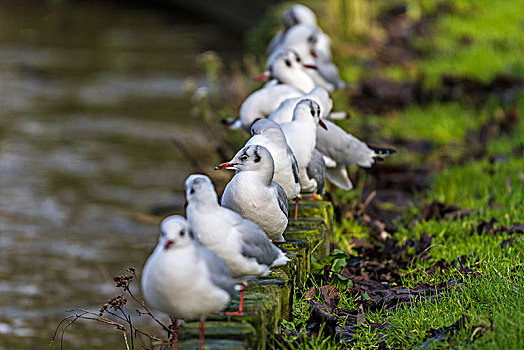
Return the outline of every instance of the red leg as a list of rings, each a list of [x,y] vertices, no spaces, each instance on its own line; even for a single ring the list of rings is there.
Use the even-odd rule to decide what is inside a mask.
[[[200,322],[200,327],[199,346],[199,350],[204,350],[205,340],[205,318],[206,317],[202,316]]]
[[[179,328],[178,319],[176,318],[171,318],[172,322],[172,346],[172,350],[178,350],[178,332]]]
[[[244,297],[245,288],[244,284],[241,284],[241,289],[239,306],[239,310],[235,312],[226,312],[225,315],[228,316],[241,316],[243,315],[243,311]]]
[[[295,222],[298,218],[298,208],[299,198],[297,195],[297,198],[295,200],[295,218],[294,216]]]

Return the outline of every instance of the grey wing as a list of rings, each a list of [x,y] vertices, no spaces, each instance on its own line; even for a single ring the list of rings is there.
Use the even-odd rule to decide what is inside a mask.
[[[271,185],[275,190],[277,197],[278,203],[281,210],[286,216],[287,217],[289,212],[288,203],[288,199],[286,194],[283,188],[277,183],[273,181]]]
[[[271,266],[274,261],[279,257],[280,251],[277,247],[273,245],[261,228],[253,222],[244,219],[242,225],[239,229],[241,233],[242,243],[242,255],[243,255],[249,258],[253,258],[260,264]]]
[[[291,157],[291,162],[292,170],[294,178],[295,184],[299,184],[300,183],[299,170],[298,164],[296,158],[293,153],[291,153],[292,159]]]
[[[236,294],[235,287],[235,283],[227,266],[226,263],[213,252],[203,247],[197,246],[197,253],[200,258],[205,261],[207,267],[210,274],[210,278],[213,284],[218,287],[224,290],[233,298]]]
[[[326,130],[317,127],[316,138],[316,146],[321,153],[332,159],[339,165],[354,165],[356,164],[362,167],[371,167],[374,161],[375,152],[359,139],[348,133],[334,123],[324,119],[324,121],[328,129]]]
[[[338,88],[343,88],[345,85],[343,81],[341,80],[338,69],[330,60],[324,57],[320,57],[321,63],[317,64],[317,70],[320,75],[327,81],[333,84]],[[320,53],[316,53],[322,56],[324,56]]]
[[[326,166],[324,158],[320,152],[315,148],[312,154],[311,159],[307,167],[307,172],[308,176],[316,181],[317,185],[317,191],[316,189],[317,194],[323,194],[324,190],[325,181],[326,175]]]

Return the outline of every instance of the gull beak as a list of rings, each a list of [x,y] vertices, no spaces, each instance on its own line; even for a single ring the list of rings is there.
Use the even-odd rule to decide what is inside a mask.
[[[229,169],[235,169],[235,166],[238,164],[227,162],[223,163],[222,163],[215,167],[214,170]]]
[[[186,209],[189,203],[187,199],[185,199],[184,208],[185,209]]]
[[[304,68],[317,70],[319,68],[316,65],[312,64],[304,64],[303,66]]]
[[[270,73],[267,71],[258,75],[253,78],[254,81],[261,81],[265,82],[269,81],[270,77]]]
[[[323,129],[328,130],[326,125],[321,118],[320,120],[319,118],[319,123],[317,124],[323,128]]]
[[[174,244],[174,241],[170,239],[167,239],[165,243],[164,248],[166,250],[172,245]]]

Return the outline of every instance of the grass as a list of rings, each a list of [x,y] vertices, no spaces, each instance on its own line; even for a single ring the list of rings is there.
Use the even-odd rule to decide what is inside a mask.
[[[414,220],[422,208],[408,208],[393,237],[401,241],[426,233],[433,236],[429,260],[414,260],[409,268],[401,272],[403,285],[410,287],[422,282],[433,283],[463,278],[463,271],[457,266],[427,274],[425,270],[441,259],[449,262],[464,255],[469,257],[464,262],[473,272],[466,282],[455,287],[447,295],[394,311],[366,312],[366,322],[388,322],[391,326],[380,331],[381,337],[376,336],[367,325],[359,329],[350,345],[355,348],[376,348],[382,341],[389,348],[468,348],[524,349],[524,300],[522,267],[524,260],[522,235],[475,233],[480,220],[496,219],[495,227],[524,222],[524,124],[522,120],[512,127],[512,133],[491,136],[484,145],[471,139],[485,123],[496,122],[513,106],[519,115],[524,115],[524,94],[521,89],[510,105],[493,94],[476,103],[460,101],[441,102],[438,95],[423,105],[414,104],[384,116],[352,114],[352,118],[342,123],[343,127],[357,135],[363,130],[371,130],[375,140],[424,140],[436,145],[430,154],[420,154],[406,147],[399,147],[399,154],[387,162],[408,162],[418,165],[439,161],[444,163],[441,170],[436,174],[429,190],[418,196],[428,203],[434,200],[472,210],[468,216],[457,220],[450,219]],[[444,75],[468,78],[485,85],[501,74],[520,79],[524,78],[524,42],[522,17],[524,6],[523,1],[485,0],[468,1],[406,0],[409,17],[413,22],[437,13],[431,24],[431,36],[413,38],[412,45],[421,53],[407,65],[391,64],[371,70],[362,63],[376,55],[366,40],[379,38],[383,35],[374,16],[392,3],[387,1],[366,2],[361,0],[350,2],[332,0],[326,3],[312,2],[320,10],[319,22],[328,34],[333,35],[335,58],[343,78],[351,84],[370,74],[397,81],[423,80],[425,90],[438,88]],[[321,287],[322,279],[313,279],[296,294],[292,320],[281,323],[283,328],[304,334],[311,305],[302,297],[312,285]],[[368,229],[353,217],[337,222],[333,238],[344,251],[352,253],[351,237],[369,238]],[[313,339],[302,337],[297,348],[306,349],[348,348],[332,338],[321,335]],[[451,332],[441,341],[431,340],[428,331],[452,325],[464,316],[465,323],[457,332]],[[360,197],[361,187],[351,192],[336,191],[338,201],[352,202]],[[355,296],[343,291],[339,307],[354,310],[357,306]],[[370,17],[355,22],[343,21],[350,9],[356,9]],[[334,97],[336,109],[351,110],[345,97],[339,93]],[[482,157],[472,157],[472,149],[482,147],[486,152]],[[512,244],[501,247],[501,242],[513,237]],[[297,339],[283,337],[288,344]],[[443,3],[447,4],[447,11],[440,11]],[[366,23],[366,31],[361,31],[362,23]]]
[[[419,48],[429,54],[417,63],[422,73],[430,85],[438,84],[440,77],[444,74],[451,74],[461,76],[467,76],[482,82],[490,82],[496,75],[503,74],[515,76],[522,78],[524,74],[524,63],[522,59],[524,51],[524,37],[522,33],[522,15],[524,11],[524,3],[520,1],[509,2],[502,0],[478,0],[472,1],[461,0],[449,2],[453,5],[453,15],[439,17],[435,26],[435,35],[428,40],[422,40],[417,43]]]

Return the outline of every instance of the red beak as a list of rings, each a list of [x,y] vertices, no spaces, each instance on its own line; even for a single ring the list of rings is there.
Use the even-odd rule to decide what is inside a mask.
[[[187,199],[185,200],[184,209],[186,209],[188,205],[189,204]]]
[[[269,80],[270,76],[268,72],[265,72],[258,75],[253,78],[254,81],[260,81],[267,82]]]
[[[316,65],[312,64],[304,64],[303,67],[310,69],[314,69],[316,70],[318,69]]]
[[[319,124],[318,122],[319,126],[320,126],[326,130],[328,130],[326,125],[320,118],[319,120]]]
[[[237,164],[226,162],[224,163],[222,163],[215,167],[214,170],[219,170],[224,169],[231,168],[235,165]]]
[[[174,244],[174,241],[170,239],[166,240],[164,247],[164,249],[166,249],[167,250],[170,246]]]

